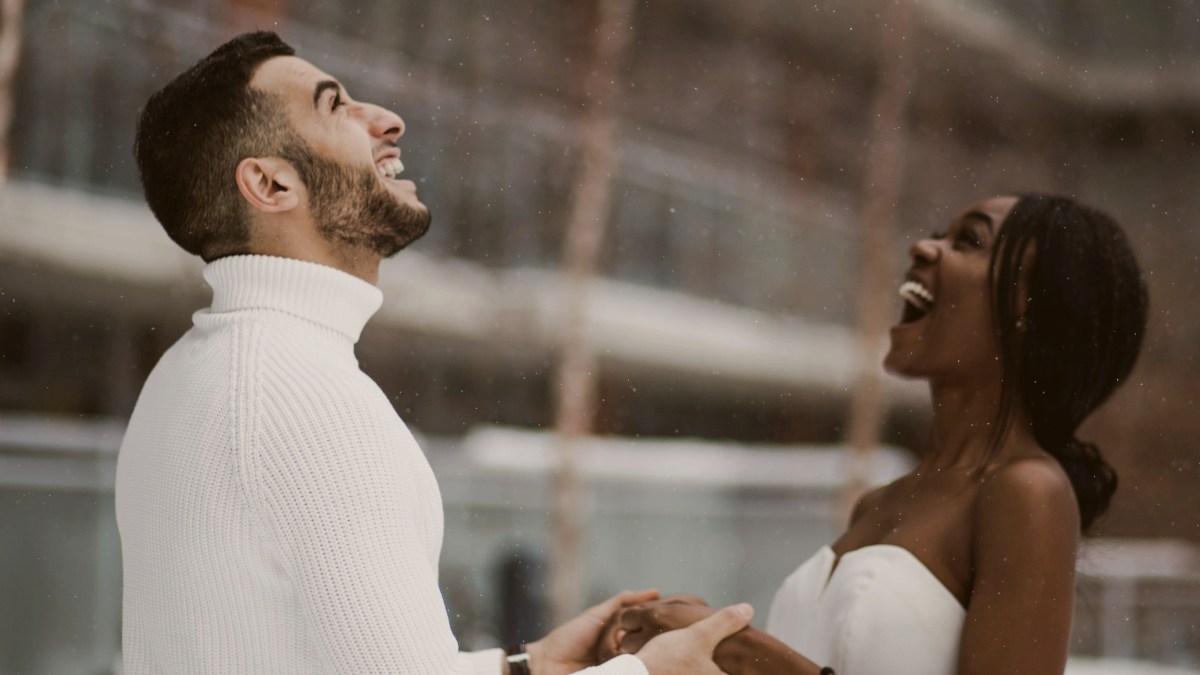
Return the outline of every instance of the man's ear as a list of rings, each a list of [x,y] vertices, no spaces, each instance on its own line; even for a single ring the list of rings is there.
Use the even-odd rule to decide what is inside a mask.
[[[280,213],[296,208],[300,203],[300,192],[303,188],[303,184],[295,170],[289,162],[280,158],[272,157],[258,158],[250,157],[244,159],[237,165],[235,178],[239,191],[252,209],[268,213]]]

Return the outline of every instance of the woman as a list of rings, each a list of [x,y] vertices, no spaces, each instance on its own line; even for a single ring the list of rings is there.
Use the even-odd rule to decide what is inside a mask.
[[[864,675],[1060,675],[1065,667],[1073,606],[1075,561],[1080,535],[1105,511],[1118,481],[1096,447],[1074,437],[1079,425],[1129,374],[1139,350],[1146,319],[1146,291],[1135,259],[1119,226],[1109,216],[1062,197],[1035,195],[990,198],[968,207],[944,232],[920,241],[910,248],[911,267],[899,289],[905,304],[900,322],[892,328],[885,367],[896,375],[928,379],[933,402],[933,424],[927,447],[915,471],[862,497],[844,534],[789,575],[772,604],[765,633],[750,628],[723,642],[716,651],[718,665],[733,675],[778,673]],[[691,623],[713,610],[682,597],[623,611],[599,654],[635,650],[654,634]]]

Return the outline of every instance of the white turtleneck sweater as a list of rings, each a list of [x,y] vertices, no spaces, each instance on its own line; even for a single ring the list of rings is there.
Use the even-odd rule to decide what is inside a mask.
[[[212,306],[194,314],[194,326],[161,359],[143,387],[120,450],[116,486],[116,512],[122,543],[124,572],[123,651],[126,673],[141,674],[499,673],[502,651],[459,653],[438,586],[438,563],[443,533],[442,505],[436,480],[417,443],[377,385],[359,369],[353,349],[366,322],[382,304],[377,287],[335,269],[300,261],[262,256],[235,256],[212,262],[203,272],[214,293]],[[645,675],[645,667],[628,655],[597,668],[606,675]]]

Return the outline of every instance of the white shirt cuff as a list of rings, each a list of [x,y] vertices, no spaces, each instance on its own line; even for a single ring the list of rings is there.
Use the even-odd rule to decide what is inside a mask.
[[[649,675],[645,666],[641,660],[632,654],[625,654],[616,657],[601,665],[591,667],[579,672],[580,674],[595,675]]]
[[[499,648],[493,648],[480,651],[470,652],[460,652],[460,658],[466,661],[469,666],[469,672],[478,675],[500,675],[502,671],[502,663],[506,656],[504,650]]]

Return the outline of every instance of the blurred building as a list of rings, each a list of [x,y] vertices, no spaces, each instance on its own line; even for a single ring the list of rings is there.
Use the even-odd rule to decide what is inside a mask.
[[[552,425],[552,375],[564,301],[557,268],[578,160],[587,2],[272,2],[268,0],[61,2],[26,0],[9,185],[0,193],[0,412],[0,426],[20,418],[97,420],[110,435],[128,413],[148,371],[209,298],[196,261],[174,248],[142,204],[131,152],[133,120],[148,95],[221,41],[246,28],[273,28],[360,98],[388,106],[405,117],[404,162],[435,217],[430,234],[381,270],[385,304],[359,343],[360,359],[409,424],[432,439],[429,450],[450,502],[447,537],[447,599],[465,606],[484,579],[466,576],[503,545],[471,522],[518,522],[471,501],[478,484],[454,473],[460,465],[492,475],[464,457],[476,424],[538,429]],[[621,112],[620,166],[600,279],[593,287],[589,336],[603,358],[598,433],[618,437],[693,437],[733,444],[827,446],[842,440],[856,360],[851,339],[859,255],[856,225],[867,159],[868,100],[877,82],[880,2],[666,1],[639,4]],[[1192,224],[1200,110],[1200,4],[1013,0],[929,0],[916,4],[915,78],[906,113],[903,197],[895,206],[902,227],[891,264],[899,280],[911,239],[940,228],[967,202],[1002,191],[1063,191],[1104,207],[1128,226],[1148,274],[1154,308],[1144,356],[1131,381],[1085,430],[1115,460],[1123,486],[1104,534],[1200,540],[1200,460],[1189,442],[1200,435],[1194,388],[1200,320],[1189,302],[1200,290],[1200,229]],[[63,663],[102,663],[115,637],[110,482],[102,471],[85,480],[40,478],[28,441],[12,441],[0,453],[21,467],[0,483],[5,593],[38,566],[44,580],[85,568],[95,590],[94,660],[82,659],[78,642],[62,645]],[[927,413],[922,389],[891,380],[884,441],[918,450]],[[819,490],[780,509],[806,508],[813,538],[826,536],[834,493]],[[97,441],[77,442],[66,424],[47,452],[57,459],[96,462]],[[21,555],[7,541],[36,539],[87,567]],[[1167,654],[1135,640],[1129,654],[1197,663],[1195,639]],[[720,593],[761,598],[778,582],[767,570],[759,588],[695,579]],[[52,630],[0,613],[16,645],[41,639]],[[23,524],[76,521],[87,542]],[[1103,652],[1098,628],[1086,628],[1079,649]],[[544,514],[531,502],[521,526],[536,529]],[[700,513],[718,513],[717,503],[695,496]]]

